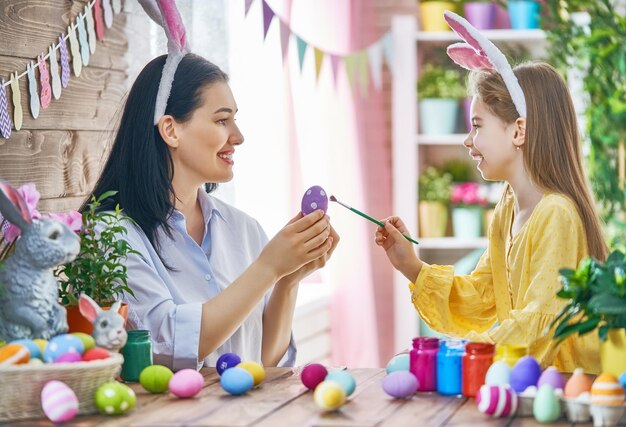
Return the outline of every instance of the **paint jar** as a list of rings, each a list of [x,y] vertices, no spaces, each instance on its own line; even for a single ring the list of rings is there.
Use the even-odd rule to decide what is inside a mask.
[[[462,359],[462,394],[466,397],[475,397],[481,387],[485,382],[486,373],[493,362],[495,350],[495,345],[490,343],[479,343],[471,342],[466,344],[465,348],[465,352]]]
[[[418,378],[418,391],[436,391],[437,387],[437,354],[439,350],[439,339],[432,337],[418,337],[413,340],[413,348],[410,353],[410,371]]]
[[[151,340],[150,337],[150,331],[146,330],[129,330],[126,344],[121,350],[124,360],[122,367],[121,376],[122,380],[129,382],[138,382],[140,373],[144,368],[153,364]]]
[[[528,354],[528,348],[522,345],[504,344],[496,344],[496,353],[494,357],[494,361],[503,361],[512,368],[518,360]]]
[[[465,340],[451,340],[441,340],[439,344],[439,349],[437,357],[437,391],[443,395],[460,395],[462,392],[462,358],[465,351]]]

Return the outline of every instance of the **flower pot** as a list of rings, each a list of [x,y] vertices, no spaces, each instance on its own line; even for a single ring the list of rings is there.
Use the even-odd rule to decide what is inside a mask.
[[[432,32],[441,31],[450,31],[450,28],[444,18],[444,11],[447,10],[454,11],[455,7],[454,3],[442,1],[431,1],[427,2],[420,2],[419,9],[421,28],[422,31]]]
[[[511,29],[511,23],[509,13],[507,9],[498,4],[495,5],[495,9],[494,28],[501,29]]]
[[[473,26],[480,30],[486,30],[494,28],[494,22],[496,9],[494,3],[476,2],[469,2],[464,4],[464,16]]]
[[[539,28],[540,20],[540,6],[538,2],[530,0],[512,0],[508,2],[508,9],[511,22],[511,27],[514,29],[535,29]]]
[[[421,201],[419,204],[419,222],[420,237],[424,238],[443,237],[446,233],[448,218],[448,208],[444,203],[432,201]]]
[[[427,98],[420,101],[419,105],[420,113],[420,125],[421,133],[425,135],[445,135],[454,133],[456,127],[458,111],[459,108],[457,99],[447,99]]]
[[[472,239],[480,237],[482,234],[482,226],[483,208],[479,207],[454,207],[452,210],[452,220],[454,235],[455,238],[466,239]]]
[[[66,306],[67,314],[67,319],[69,328],[68,333],[78,332],[82,332],[90,335],[93,331],[93,325],[87,319],[83,317],[79,310],[78,306]],[[119,310],[119,313],[124,319],[126,321],[128,314],[128,304],[123,303]],[[101,307],[105,310],[109,310],[111,307]]]
[[[626,370],[626,329],[613,329],[609,331],[607,341],[600,341],[600,357],[602,372],[607,372],[612,374],[619,378]]]

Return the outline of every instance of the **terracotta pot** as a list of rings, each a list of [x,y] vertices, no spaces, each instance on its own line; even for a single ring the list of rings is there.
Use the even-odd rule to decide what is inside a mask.
[[[626,328],[609,330],[607,341],[600,341],[600,357],[602,372],[607,372],[612,374],[619,378],[622,374],[626,372]]]
[[[66,306],[67,314],[67,319],[69,327],[68,333],[78,332],[82,332],[90,335],[93,330],[93,326],[87,319],[83,317],[79,310],[78,306]],[[128,314],[128,304],[123,303],[119,310],[119,313],[124,319],[126,321]],[[103,310],[109,310],[111,307],[103,307]]]

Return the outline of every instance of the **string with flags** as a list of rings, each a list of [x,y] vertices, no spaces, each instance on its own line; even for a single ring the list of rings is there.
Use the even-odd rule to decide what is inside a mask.
[[[387,32],[374,42],[364,48],[347,53],[341,54],[324,50],[308,42],[290,28],[287,22],[275,13],[266,0],[259,0],[262,2],[263,36],[265,40],[270,27],[273,21],[277,20],[279,25],[282,60],[284,61],[287,54],[290,38],[295,37],[300,71],[304,68],[306,52],[309,48],[313,49],[313,53],[316,81],[319,77],[323,62],[327,57],[330,62],[333,80],[336,84],[337,75],[340,63],[344,63],[349,83],[352,88],[358,82],[361,94],[367,95],[370,76],[375,89],[380,90],[382,86],[382,75],[383,59],[387,64],[390,71],[392,71],[392,43],[391,32]],[[255,0],[245,0],[245,17],[246,17]]]
[[[10,74],[8,82],[0,75],[0,136],[7,139],[11,136],[12,126],[17,131],[21,130],[23,118],[19,80],[28,77],[29,107],[32,118],[37,119],[41,110],[49,107],[53,96],[56,101],[60,98],[63,89],[69,85],[70,77],[70,57],[73,72],[76,77],[80,76],[83,66],[88,66],[90,55],[94,55],[98,41],[102,42],[104,35],[104,28],[111,28],[113,24],[113,15],[121,13],[121,0],[90,0],[83,10],[68,27],[66,33],[59,36],[57,42],[48,47],[48,53],[42,52],[37,57],[36,64],[32,59],[23,73],[16,71]],[[13,113],[9,115],[9,105],[6,87],[10,87]],[[38,70],[39,82],[35,75]],[[67,44],[68,39],[70,44],[69,51]]]

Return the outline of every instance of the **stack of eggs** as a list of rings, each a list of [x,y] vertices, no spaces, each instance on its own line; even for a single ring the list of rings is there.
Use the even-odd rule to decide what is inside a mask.
[[[226,353],[219,357],[216,363],[216,369],[220,377],[220,383],[223,389],[232,395],[242,395],[262,383],[265,378],[265,371],[262,365],[253,361],[241,361],[240,357],[233,353]]]
[[[614,375],[608,373],[604,373],[596,378],[591,388],[591,404],[590,411],[593,418],[594,426],[613,426],[617,425],[624,412],[625,391],[623,386]]]
[[[305,366],[302,371],[301,376],[302,383],[310,390],[314,390],[314,401],[320,408],[326,411],[332,411],[341,407],[345,402],[347,397],[351,395],[355,390],[356,386],[356,382],[352,374],[345,370],[336,370],[328,373],[327,368],[320,364],[313,363]]]

